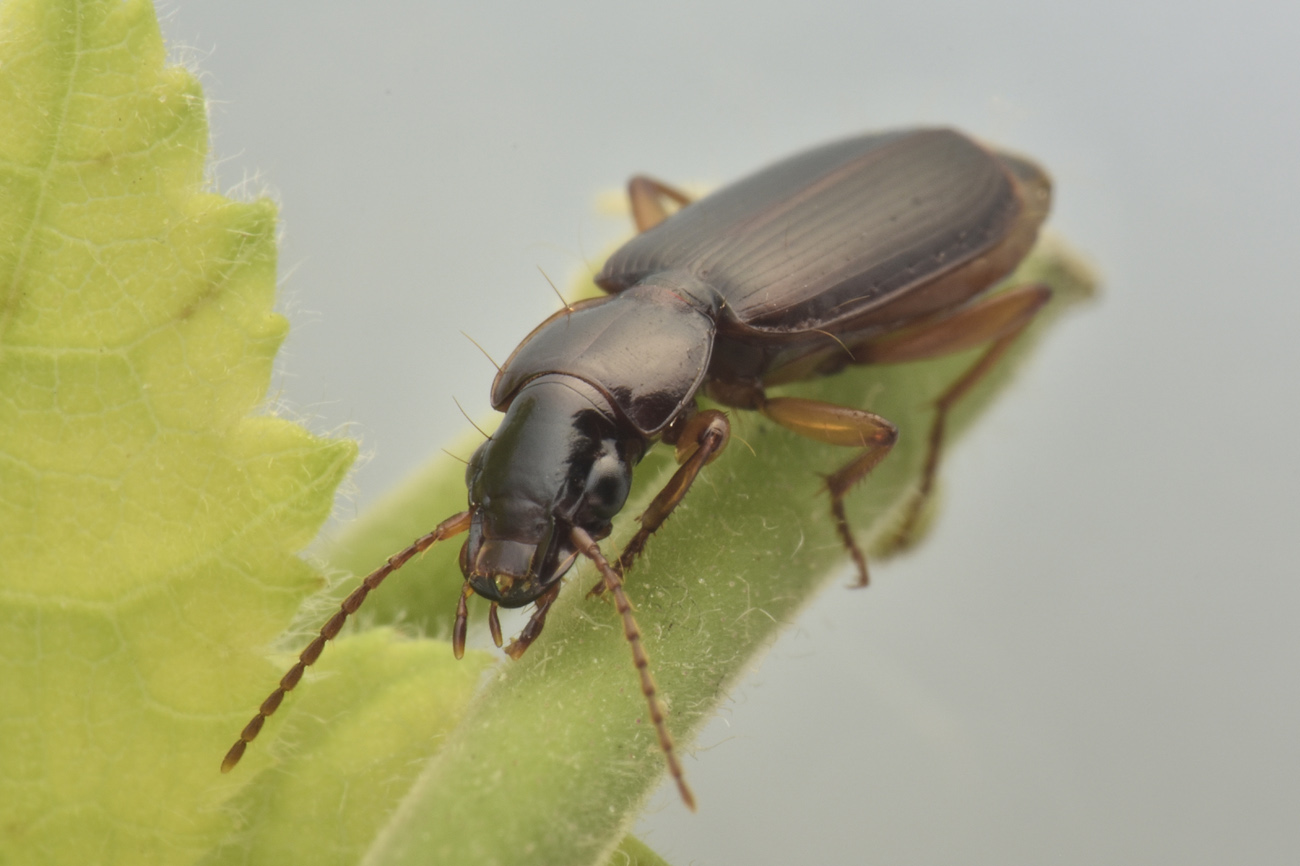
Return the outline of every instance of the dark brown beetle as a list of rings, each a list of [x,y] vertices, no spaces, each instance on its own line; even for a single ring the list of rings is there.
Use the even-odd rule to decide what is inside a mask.
[[[636,177],[628,185],[638,235],[613,254],[595,280],[610,296],[573,304],[539,325],[510,356],[493,383],[492,404],[506,416],[468,464],[469,507],[392,557],[349,596],[262,705],[222,763],[223,773],[235,765],[262,725],[367,595],[392,572],[439,540],[468,531],[459,561],[465,578],[452,639],[457,658],[464,653],[468,596],[474,592],[492,601],[489,622],[497,647],[502,645],[497,609],[536,604],[535,613],[505,652],[517,659],[540,634],[565,574],[580,554],[592,561],[617,605],[666,761],[686,804],[695,806],[673,749],[621,577],[681,500],[700,471],[727,443],[730,424],[722,411],[696,407],[701,392],[722,405],[758,411],[798,434],[860,451],[827,479],[833,518],[865,586],[867,565],[845,516],[842,500],[891,450],[898,431],[888,420],[867,411],[798,398],[767,398],[765,387],[837,373],[848,365],[915,361],[987,345],[985,353],[939,397],[921,484],[901,533],[909,534],[935,478],[948,410],[992,367],[1050,297],[1049,288],[1035,284],[978,297],[1012,271],[1031,248],[1050,205],[1050,182],[1044,171],[1025,159],[985,148],[954,130],[935,129],[874,134],[840,141],[793,156],[696,202],[657,181]],[[632,469],[657,440],[676,445],[680,468],[640,518],[640,528],[612,565],[595,542],[608,536],[630,489]],[[669,217],[666,200],[682,207]]]

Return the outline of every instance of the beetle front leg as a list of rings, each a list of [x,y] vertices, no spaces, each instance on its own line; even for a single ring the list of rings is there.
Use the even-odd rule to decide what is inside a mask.
[[[659,181],[643,176],[635,176],[628,182],[628,190],[633,219],[639,233],[654,227],[667,218],[670,214],[664,203],[664,199],[672,200],[680,206],[685,206],[691,202],[691,198],[684,193]]]
[[[843,502],[845,495],[887,456],[897,440],[897,428],[888,420],[871,412],[803,398],[783,397],[760,400],[758,409],[765,416],[799,435],[832,445],[863,448],[862,453],[826,478],[827,490],[831,498],[831,509],[838,531],[856,566],[859,577],[857,586],[864,587],[870,582],[865,556],[857,543],[844,511]]]
[[[518,636],[511,641],[504,651],[514,660],[520,659],[529,647],[542,633],[547,615],[558,595],[561,584],[558,580],[537,599],[534,612]]]
[[[662,525],[685,496],[701,469],[717,457],[729,442],[730,424],[725,413],[717,410],[705,410],[697,413],[688,420],[676,443],[676,457],[681,464],[678,470],[638,519],[642,526],[621,552],[618,562],[619,573],[625,573],[643,549],[650,536]]]
[[[684,497],[702,468],[718,456],[729,441],[730,423],[725,413],[717,410],[704,410],[690,416],[676,442],[678,462],[682,464],[669,481],[639,517],[640,528],[624,548],[614,566],[618,574],[625,574],[642,551],[651,535],[660,528]],[[589,590],[588,596],[601,595],[606,587],[603,579]]]

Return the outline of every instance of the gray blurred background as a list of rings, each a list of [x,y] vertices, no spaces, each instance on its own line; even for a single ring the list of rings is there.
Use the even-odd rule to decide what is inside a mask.
[[[294,322],[274,394],[319,430],[359,434],[369,455],[339,516],[354,516],[466,426],[451,398],[482,417],[493,368],[459,332],[463,329],[499,360],[558,303],[536,268],[565,282],[626,228],[593,208],[596,195],[643,171],[676,183],[726,181],[796,149],[862,130],[946,123],[1041,160],[1058,183],[1052,225],[1089,256],[1105,279],[1102,301],[1064,321],[1014,388],[946,463],[944,512],[932,537],[916,554],[876,568],[869,592],[829,589],[733,693],[686,765],[702,809],[691,816],[663,789],[637,831],[672,863],[1049,863],[1292,864],[1300,861],[1300,602],[1295,449],[1300,312],[1300,4],[815,2],[466,4],[169,0],[161,12],[174,55],[200,71],[210,100],[218,184],[273,195],[283,206],[283,307]]]

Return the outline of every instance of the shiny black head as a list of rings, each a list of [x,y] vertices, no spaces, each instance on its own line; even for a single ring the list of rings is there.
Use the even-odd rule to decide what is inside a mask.
[[[646,444],[637,432],[619,425],[600,392],[581,380],[553,373],[527,383],[514,398],[497,432],[471,457],[466,476],[472,522],[461,555],[461,569],[476,593],[509,609],[531,603],[563,576],[577,556],[570,539],[572,526],[580,526],[594,538],[604,538],[628,494],[633,466],[640,460]]]

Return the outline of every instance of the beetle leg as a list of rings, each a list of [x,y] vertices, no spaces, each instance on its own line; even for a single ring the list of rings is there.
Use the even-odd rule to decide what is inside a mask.
[[[831,509],[837,529],[857,568],[859,576],[858,586],[866,586],[869,581],[866,559],[855,539],[843,507],[843,499],[852,487],[868,475],[891,450],[897,439],[897,428],[885,418],[866,411],[803,398],[783,397],[760,400],[758,408],[765,416],[799,435],[832,445],[862,448],[862,453],[826,478],[827,490],[831,498]]]
[[[725,413],[718,410],[704,410],[693,415],[684,426],[677,442],[677,459],[681,465],[669,481],[638,518],[640,528],[624,548],[613,568],[624,575],[631,567],[652,534],[659,529],[686,495],[702,468],[718,456],[729,441],[730,424]],[[603,579],[589,590],[588,597],[603,594],[606,585]]]
[[[530,645],[540,636],[544,627],[547,614],[557,597],[562,584],[558,580],[536,600],[536,609],[518,636],[505,648],[505,652],[514,660],[520,659]]]
[[[943,356],[988,344],[988,348],[935,402],[935,418],[931,425],[920,485],[894,538],[895,550],[908,546],[933,489],[942,450],[948,414],[954,405],[990,372],[1050,298],[1051,292],[1047,286],[1031,285],[1000,292],[948,315],[888,334],[869,343],[852,347],[855,363],[869,364],[906,362]]]
[[[702,468],[718,456],[729,441],[730,424],[725,413],[717,410],[704,410],[693,415],[687,423],[677,443],[676,456],[680,466],[678,470],[638,519],[641,527],[621,552],[618,562],[618,571],[623,574],[630,568],[650,537],[667,519],[684,497]]]
[[[643,232],[657,225],[671,214],[663,204],[666,197],[681,206],[691,203],[690,197],[680,191],[658,181],[644,176],[635,176],[628,182],[628,190],[633,219],[638,232]]]
[[[849,348],[856,364],[902,363],[941,357],[985,345],[1004,337],[1016,337],[1051,297],[1051,289],[1041,285],[1029,285],[1002,291],[939,317],[933,317]]]

